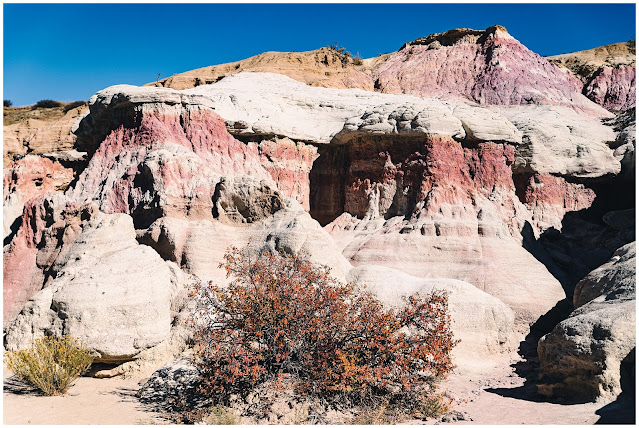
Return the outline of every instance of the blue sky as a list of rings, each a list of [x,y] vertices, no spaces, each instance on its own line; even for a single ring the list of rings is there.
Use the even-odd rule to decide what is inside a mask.
[[[255,4],[4,4],[4,68],[3,97],[18,105],[32,104],[44,98],[66,101],[85,100],[98,90],[114,84],[125,83],[139,85],[155,80],[159,72],[163,77],[200,67],[238,60],[267,51],[305,51],[336,43],[365,58],[399,49],[403,43],[433,33],[461,27],[484,29],[495,24],[504,25],[512,35],[529,48],[544,56],[587,49],[601,45],[635,39],[635,4]]]

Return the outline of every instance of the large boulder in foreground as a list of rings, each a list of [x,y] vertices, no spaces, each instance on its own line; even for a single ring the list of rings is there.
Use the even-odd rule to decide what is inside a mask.
[[[124,214],[106,214],[97,212],[81,224],[82,230],[68,249],[57,257],[45,287],[28,302],[12,324],[8,326],[4,345],[10,350],[30,346],[33,340],[48,334],[60,335],[67,334],[78,338],[94,352],[98,362],[117,363],[133,359],[141,352],[158,344],[169,338],[172,322],[171,301],[181,286],[178,268],[162,260],[154,250],[137,242],[131,217]]]
[[[636,247],[634,242],[621,247],[610,261],[592,272],[577,285],[574,298],[575,310],[567,319],[558,324],[552,332],[542,338],[538,344],[541,377],[538,392],[543,395],[578,401],[613,401],[622,391],[628,356],[636,347]]]

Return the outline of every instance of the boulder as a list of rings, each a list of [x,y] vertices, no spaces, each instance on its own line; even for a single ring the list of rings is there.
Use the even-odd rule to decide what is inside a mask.
[[[137,243],[131,217],[124,214],[106,214],[98,212],[82,224],[82,231],[66,251],[56,258],[51,275],[42,290],[34,296],[7,329],[6,338],[6,348],[11,350],[29,346],[33,340],[46,334],[62,335],[66,334],[76,337],[86,344],[96,355],[96,362],[117,363],[134,359],[139,353],[164,341],[169,337],[172,321],[171,302],[182,286],[174,270],[150,248]]]
[[[636,292],[635,285],[636,269],[635,242],[619,249],[610,261],[592,272],[577,285],[574,298],[576,308],[567,319],[558,324],[553,330],[538,342],[538,351],[540,362],[540,383],[538,387],[539,394],[576,401],[594,401],[613,402],[622,391],[621,364],[636,347]]]
[[[388,267],[366,265],[352,268],[348,274],[348,280],[372,294],[386,305],[394,307],[403,307],[404,298],[418,292],[423,295],[442,291],[447,293],[454,337],[462,341],[452,350],[456,364],[463,369],[468,365],[476,364],[479,359],[514,349],[517,344],[514,332],[514,315],[511,309],[499,300],[479,290],[471,284],[458,280],[438,278],[428,279],[418,278]]]
[[[247,176],[237,176],[232,178],[223,177],[217,185],[213,196],[214,206],[213,216],[227,223],[250,223],[267,218],[284,207],[284,200],[281,195],[264,181],[259,181]]]
[[[609,261],[593,271],[588,276],[578,283],[575,289],[573,300],[575,310],[600,296],[605,295],[607,300],[612,300],[620,298],[623,296],[632,296],[635,292],[636,262],[636,246],[634,242],[621,247],[617,250]]]

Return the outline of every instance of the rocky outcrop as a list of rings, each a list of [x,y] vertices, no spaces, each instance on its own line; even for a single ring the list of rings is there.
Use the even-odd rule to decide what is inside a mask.
[[[59,231],[65,228],[65,210],[74,208],[62,194],[51,192],[31,199],[26,204],[21,218],[19,228],[9,244],[4,246],[3,255],[3,319],[5,327],[12,321],[27,301],[42,288],[46,278],[46,272],[50,267],[59,249],[58,241],[67,242],[74,237],[74,227],[69,228],[66,234]]]
[[[636,110],[634,107],[618,114],[615,118],[610,120],[608,123],[617,133],[616,139],[610,146],[615,149],[614,156],[621,158],[621,167],[620,180],[627,181],[634,183],[636,167],[635,155],[636,143]]]
[[[215,83],[229,75],[245,72],[265,72],[282,74],[311,86],[339,88],[357,88],[373,91],[373,80],[368,70],[376,63],[383,60],[384,56],[361,61],[356,60],[351,56],[330,47],[325,47],[316,50],[305,52],[266,52],[240,61],[197,69],[174,75],[156,82],[147,84],[146,86],[158,86],[176,89],[186,89]]]
[[[50,108],[52,109],[27,107],[11,108],[5,108],[5,113],[3,131],[3,165],[5,169],[15,156],[23,156],[27,154],[62,153],[73,150],[76,138],[73,132],[74,125],[87,111],[86,106],[81,106],[65,111],[64,107]]]
[[[481,104],[510,105],[540,104],[566,106],[589,114],[606,115],[605,111],[596,107],[582,95],[580,82],[570,74],[564,73],[556,66],[529,50],[515,39],[502,26],[494,26],[482,31],[459,29],[432,35],[406,44],[373,71],[377,90],[389,93],[406,93],[426,97],[463,97]]]
[[[596,103],[611,111],[619,111],[634,107],[636,100],[635,76],[636,72],[636,55],[634,41],[630,42],[607,45],[584,51],[548,57],[548,60],[568,69],[583,82],[583,94]]]
[[[600,118],[611,115],[575,92],[574,79],[524,48],[500,27],[485,31],[457,30],[407,44],[399,52],[355,68],[342,64],[342,84],[348,86],[350,77],[380,76],[376,90],[386,92],[431,91],[438,99],[360,90],[313,87],[282,75],[259,72],[232,74],[211,85],[193,81],[191,90],[120,85],[98,92],[90,101],[90,113],[78,123],[74,153],[47,155],[47,159],[86,153],[90,160],[65,191],[30,197],[5,246],[5,335],[7,349],[25,346],[38,335],[69,333],[88,343],[102,362],[120,363],[167,351],[175,338],[189,335],[178,331],[185,273],[224,285],[229,280],[218,266],[228,246],[247,247],[255,253],[266,250],[306,254],[312,263],[329,266],[335,278],[365,283],[388,304],[397,304],[405,293],[442,287],[450,292],[453,314],[462,340],[459,362],[467,355],[488,355],[512,349],[533,324],[565,297],[561,284],[522,244],[560,230],[569,212],[589,210],[600,193],[591,180],[605,181],[629,164],[631,127],[622,116],[605,125]],[[610,214],[605,221],[627,229],[623,216]],[[434,64],[445,71],[435,78],[427,68]],[[209,70],[216,78],[233,70]],[[338,65],[327,56],[327,70]],[[17,195],[19,185],[6,192]]]
[[[547,57],[548,60],[556,64],[567,68],[577,76],[584,83],[588,81],[590,76],[601,66],[635,65],[636,61],[636,51],[634,41],[622,43],[616,43],[602,46],[587,50]]]
[[[311,205],[311,214],[328,193],[337,193],[343,205],[335,204],[335,211],[319,210],[320,214],[333,221],[326,226],[348,260],[356,266],[371,264],[387,266],[420,278],[452,278],[467,282],[506,303],[515,313],[518,328],[522,331],[564,297],[560,284],[521,246],[520,233],[526,221],[532,221],[529,213],[516,196],[510,165],[515,159],[513,146],[487,142],[466,148],[449,137],[409,138],[368,137],[357,139],[342,148],[343,175],[328,187],[325,195],[320,189]],[[338,168],[330,163],[325,167],[320,156],[316,169],[318,178],[310,178],[323,183],[323,177]],[[536,277],[535,287],[529,286],[530,276]]]
[[[130,360],[144,350],[157,345],[169,337],[172,322],[171,301],[182,285],[180,270],[161,259],[152,249],[137,243],[131,217],[123,214],[105,214],[95,210],[82,212],[88,217],[75,224],[80,230],[67,230],[75,226],[68,224],[61,230],[60,235],[71,234],[76,235],[72,242],[59,242],[60,250],[48,273],[48,278],[43,289],[34,295],[7,329],[5,345],[9,350],[29,346],[33,340],[46,334],[62,335],[66,334],[79,338],[96,354],[96,361],[112,363]]]
[[[592,272],[577,285],[574,297],[575,311],[565,320],[556,326],[554,330],[539,341],[538,347],[541,380],[537,391],[546,396],[562,397],[567,400],[601,400],[607,402],[613,401],[621,392],[622,375],[620,369],[622,362],[636,347],[636,284],[636,250],[634,242],[619,249],[610,261]]]
[[[193,96],[206,97],[225,120],[228,130],[239,137],[284,135],[294,140],[323,144],[327,143],[344,144],[351,139],[367,135],[430,135],[447,136],[470,143],[485,141],[507,142],[516,146],[514,170],[586,177],[595,177],[619,172],[621,155],[615,156],[609,145],[617,138],[611,126],[604,126],[598,118],[578,114],[570,108],[549,106],[495,106],[488,109],[479,107],[405,95],[380,94],[355,90],[339,90],[324,88],[311,88],[284,76],[264,73],[243,73],[225,78],[217,84],[195,88],[184,92]]]
[[[539,230],[546,230],[552,228],[562,230],[562,221],[566,213],[572,211],[578,211],[589,208],[595,200],[596,194],[592,189],[587,188],[582,184],[570,183],[563,178],[550,175],[537,173],[529,177],[525,176],[517,176],[517,186],[519,193],[519,198],[526,206],[531,213],[532,224]]]
[[[603,66],[596,71],[584,87],[583,92],[588,98],[607,109],[613,111],[621,111],[635,106],[636,102],[636,70],[635,66],[626,66],[622,65],[614,68]]]
[[[197,95],[189,95],[165,88],[142,88],[120,85],[98,93],[91,100],[91,114],[78,126],[79,144],[88,150],[96,152],[70,195],[80,201],[100,199],[102,208],[108,212],[132,212],[156,198],[161,207],[155,207],[167,214],[172,204],[185,205],[185,199],[199,200],[198,204],[210,205],[211,195],[220,176],[242,174],[280,184],[286,197],[293,197],[308,207],[308,177],[303,173],[310,168],[315,156],[314,148],[284,139],[274,139],[259,143],[238,141],[227,133],[224,123],[214,111],[211,99]],[[180,202],[148,194],[150,188],[161,189],[159,193],[171,194],[171,199],[184,199]],[[121,151],[121,156],[112,156]]]
[[[368,59],[355,59],[330,47],[307,52],[267,52],[241,61],[202,68],[175,75],[147,85],[187,89],[216,83],[238,74],[250,72],[261,72],[281,74],[308,85],[343,89],[352,88],[389,93],[402,93],[420,96],[471,100],[478,103],[503,105],[538,104],[561,105],[598,115],[606,116],[606,111],[598,107],[581,94],[582,84],[578,79],[529,50],[508,34],[504,27],[497,25],[482,31],[460,28],[422,38],[406,44],[398,51]]]
[[[614,130],[608,126],[601,126],[599,121],[564,107],[528,106],[500,107],[499,112],[507,117],[522,133],[522,144],[517,147],[516,159],[513,168],[516,173],[545,173],[573,177],[590,178],[610,174],[619,174],[621,155],[615,155],[610,146],[616,137]]]
[[[12,162],[4,169],[3,192],[3,239],[8,237],[12,233],[16,231],[11,228],[17,228],[18,224],[14,224],[22,214],[25,203],[32,198],[54,191],[64,191],[72,180],[74,175],[71,169],[63,167],[61,164],[39,156],[28,155],[20,159]]]

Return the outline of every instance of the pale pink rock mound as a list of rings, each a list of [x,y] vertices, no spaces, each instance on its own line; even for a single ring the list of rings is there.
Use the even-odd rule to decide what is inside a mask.
[[[373,72],[377,90],[389,93],[407,93],[424,97],[462,97],[483,104],[509,105],[532,104],[543,104],[567,106],[594,115],[605,116],[607,112],[594,104],[581,94],[581,82],[570,73],[561,71],[559,67],[529,50],[509,34],[504,27],[496,25],[483,31],[467,29],[456,29],[422,38],[406,44],[397,52],[393,54]]]
[[[590,81],[584,86],[583,92],[588,98],[607,109],[613,111],[619,111],[628,109],[636,105],[636,89],[635,85],[636,75],[636,67],[628,65],[621,65],[616,67],[604,66],[600,67],[592,76]]]

